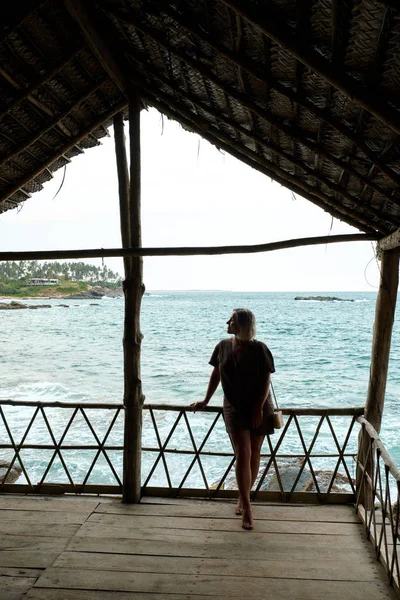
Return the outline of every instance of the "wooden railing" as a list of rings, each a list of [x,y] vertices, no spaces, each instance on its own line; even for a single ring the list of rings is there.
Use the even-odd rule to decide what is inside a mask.
[[[0,466],[2,459],[8,465],[0,483],[0,493],[118,493],[122,492],[121,468],[123,451],[123,404],[43,402],[0,400]],[[95,473],[99,466],[103,473],[107,468],[107,474],[99,484]],[[16,483],[7,483],[17,468],[22,474]]]
[[[123,488],[122,475],[123,449],[123,404],[83,404],[52,402],[26,402],[0,400],[0,459],[7,460],[7,471],[0,486],[0,492],[47,493],[97,493],[120,494]],[[363,408],[322,409],[294,408],[282,410],[285,416],[284,428],[266,439],[262,452],[260,474],[253,491],[253,498],[281,501],[334,502],[355,502],[355,456],[357,452],[357,417],[363,413]],[[211,407],[194,414],[189,407],[148,404],[143,409],[142,495],[232,497],[237,495],[234,474],[234,453],[224,426],[221,407]],[[8,482],[15,466],[22,471],[20,479],[13,483]]]
[[[399,547],[399,514],[400,472],[396,467],[375,430],[365,418],[359,416],[357,420],[361,426],[359,445],[360,449],[357,460],[357,496],[356,505],[357,513],[364,523],[367,536],[372,542],[375,548],[377,558],[381,561],[386,570],[391,584],[400,592],[400,580],[398,551]]]

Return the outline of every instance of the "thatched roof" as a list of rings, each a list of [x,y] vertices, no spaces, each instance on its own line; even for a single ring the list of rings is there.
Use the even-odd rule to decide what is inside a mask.
[[[387,234],[400,227],[400,6],[396,0],[69,0],[36,1],[10,3],[12,13],[0,33],[0,135],[2,143],[0,163],[0,212],[13,208],[43,186],[54,172],[105,135],[115,113],[126,107],[126,94],[132,86],[138,86],[144,103],[154,106],[186,127],[361,231]]]

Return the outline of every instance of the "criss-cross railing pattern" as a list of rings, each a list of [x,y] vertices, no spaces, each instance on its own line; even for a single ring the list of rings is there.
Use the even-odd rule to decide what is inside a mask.
[[[85,404],[0,400],[0,492],[24,492],[121,493],[123,462],[123,404]],[[265,439],[262,451],[260,472],[252,496],[259,499],[347,502],[355,501],[355,456],[357,452],[357,417],[363,412],[363,408],[326,409],[292,408],[283,410],[285,423],[283,428]],[[233,497],[237,494],[234,472],[235,460],[233,449],[225,429],[221,407],[210,407],[196,414],[187,406],[145,404],[143,413],[142,474],[142,495]],[[20,475],[15,484],[10,482],[18,471]]]
[[[260,474],[253,491],[253,497],[259,499],[294,500],[300,497],[304,500],[311,499],[352,502],[355,498],[354,468],[357,449],[357,432],[354,427],[358,415],[363,413],[363,408],[329,409],[306,409],[294,408],[282,410],[286,416],[284,428],[273,436],[267,436],[262,452]],[[234,452],[224,428],[222,410],[218,407],[207,407],[201,414],[201,421],[186,406],[147,405],[143,407],[149,412],[153,435],[153,445],[144,438],[143,459],[145,475],[142,494],[176,496],[186,494],[209,497],[231,497],[237,494],[234,478]],[[178,454],[181,458],[180,468],[176,470],[176,458]],[[177,442],[186,440],[185,448],[177,447]],[[203,423],[207,416],[207,427]],[[189,484],[193,480],[197,485]]]
[[[0,480],[0,492],[25,492],[44,493],[48,492],[97,493],[118,493],[122,491],[121,471],[123,448],[122,444],[123,416],[123,405],[109,404],[82,404],[55,402],[36,402],[0,400],[0,466],[2,466],[2,476]],[[96,470],[108,473],[102,479],[102,485],[97,484]],[[21,474],[16,483],[9,483],[15,479],[15,474]]]
[[[400,506],[399,502],[400,488],[400,472],[396,467],[375,430],[365,418],[359,416],[358,421],[361,425],[361,434],[359,444],[360,449],[357,460],[357,496],[356,505],[358,514],[364,523],[367,535],[374,545],[377,557],[385,567],[391,584],[400,592],[399,552],[399,536]]]

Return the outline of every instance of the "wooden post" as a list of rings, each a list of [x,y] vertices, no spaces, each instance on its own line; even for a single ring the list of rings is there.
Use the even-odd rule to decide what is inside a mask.
[[[123,502],[134,503],[141,501],[141,450],[143,398],[140,375],[140,355],[142,335],[140,331],[140,315],[141,301],[144,290],[143,281],[143,257],[128,257],[124,259],[125,279],[123,283],[125,299],[124,336],[123,342],[124,352],[124,402],[125,410],[124,433],[123,486]],[[122,115],[115,120],[115,136],[119,184],[122,242],[124,247],[141,247],[140,192],[140,99],[137,93],[133,91],[129,103],[130,163],[130,178],[128,173]]]
[[[400,250],[382,251],[380,285],[376,305],[372,347],[372,352],[369,383],[365,411],[365,418],[379,434],[381,426],[388,369],[392,330],[394,321],[397,296],[399,263]],[[367,459],[370,442],[369,436],[365,433],[363,440],[360,433],[359,440],[358,457],[372,480],[373,477],[373,456]],[[369,510],[373,504],[373,497],[365,493],[368,484],[365,483],[360,493],[360,502]],[[356,485],[358,489],[362,480],[362,470],[357,468]]]
[[[379,435],[383,411],[388,369],[389,357],[397,296],[400,249],[382,252],[380,286],[376,304],[375,318],[372,347],[372,355],[365,416]]]

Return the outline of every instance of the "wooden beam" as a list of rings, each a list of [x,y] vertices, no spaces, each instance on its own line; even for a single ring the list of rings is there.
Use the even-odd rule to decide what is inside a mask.
[[[377,244],[377,254],[379,259],[381,260],[383,252],[392,250],[400,248],[400,228],[385,237],[380,239]]]
[[[123,285],[125,300],[124,336],[123,344],[124,350],[124,394],[125,416],[124,440],[123,483],[123,503],[136,503],[140,501],[141,493],[141,452],[142,430],[142,409],[144,398],[142,393],[141,370],[140,360],[142,335],[140,329],[140,316],[141,302],[144,291],[143,280],[143,259],[140,255],[125,260],[125,279]],[[130,166],[130,182],[128,216],[129,220],[123,223],[123,239],[129,239],[130,246],[139,249],[141,245],[141,190],[140,125],[140,99],[138,91],[132,90],[130,94],[129,103]]]
[[[82,131],[57,150],[55,154],[15,184],[8,189],[5,190],[4,195],[0,200],[0,210],[4,202],[17,191],[32,181],[44,170],[49,167],[62,156],[106,121],[114,116],[118,112],[122,111],[126,106],[126,100],[117,104],[104,113],[100,115],[98,119],[92,123]]]
[[[283,23],[279,23],[274,19],[264,17],[254,5],[236,0],[220,0],[235,11],[265,35],[281,46],[295,58],[317,73],[337,89],[355,101],[366,110],[372,114],[380,121],[395,132],[400,134],[400,119],[398,111],[391,106],[388,102],[380,100],[379,94],[365,88],[353,78],[337,70],[331,62],[313,51],[296,43],[295,38],[291,33],[289,28]]]
[[[60,260],[82,258],[116,257],[163,256],[219,255],[226,254],[245,254],[272,251],[305,246],[338,243],[376,241],[379,237],[377,233],[364,234],[349,234],[300,238],[254,245],[219,246],[203,247],[171,247],[141,248],[93,249],[59,250],[45,251],[0,252],[0,261],[41,260]]]
[[[371,367],[366,405],[365,417],[379,435],[383,411],[391,342],[392,331],[394,320],[398,286],[400,249],[382,252],[381,275],[379,291],[376,303],[375,319],[373,335]]]
[[[64,5],[72,17],[77,23],[81,31],[83,36],[90,47],[93,53],[112,80],[123,93],[127,93],[129,88],[127,80],[123,71],[114,53],[110,49],[107,43],[107,37],[100,34],[95,24],[96,11],[93,16],[87,9],[87,4],[79,0],[64,0]]]

